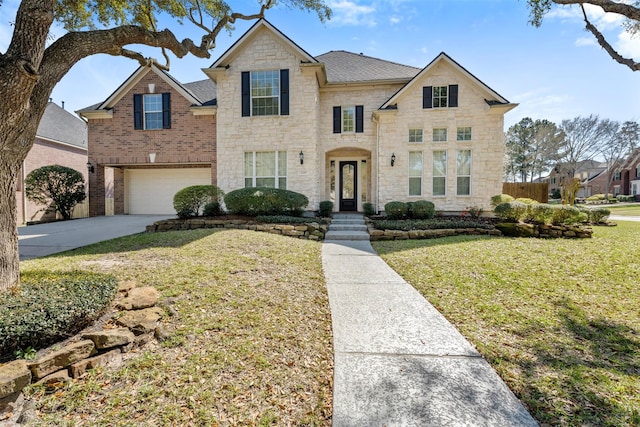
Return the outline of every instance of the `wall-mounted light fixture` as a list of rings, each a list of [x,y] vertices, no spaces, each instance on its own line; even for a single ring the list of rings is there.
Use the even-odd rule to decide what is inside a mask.
[[[396,157],[394,153],[392,153],[391,160],[391,165],[393,168],[396,158]]]
[[[95,170],[94,167],[90,161],[89,160],[86,164],[88,172],[90,173],[94,173]]]
[[[299,154],[299,158],[301,166],[304,162],[304,155],[302,151]]]

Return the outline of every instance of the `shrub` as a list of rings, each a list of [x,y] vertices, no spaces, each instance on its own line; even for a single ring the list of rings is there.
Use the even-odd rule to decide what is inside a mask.
[[[173,198],[173,205],[179,218],[185,218],[200,215],[202,209],[207,203],[214,202],[219,203],[224,193],[217,187],[213,185],[197,185],[183,188],[176,193]]]
[[[363,204],[363,207],[364,215],[370,217],[376,214],[375,209],[373,204],[369,202],[367,202]]]
[[[491,207],[494,208],[503,203],[511,202],[515,200],[515,198],[509,195],[505,194],[499,194],[501,195],[496,195],[492,197],[491,198]]]
[[[498,218],[503,219],[501,220],[516,222],[524,219],[527,213],[527,205],[521,202],[513,201],[499,204],[494,208],[494,212]]]
[[[591,196],[586,199],[587,202],[593,202],[604,201],[605,199],[605,195],[603,194],[596,194]]]
[[[579,211],[586,213],[588,218],[589,222],[594,224],[603,223],[607,220],[610,214],[610,210],[604,207],[581,207]]]
[[[217,201],[213,201],[204,205],[203,210],[203,216],[208,217],[219,216],[224,214],[224,210],[222,209],[221,204]]]
[[[299,216],[303,213],[303,209],[308,205],[308,198],[302,194],[287,190],[263,187],[248,187],[235,190],[230,192],[223,197],[228,210],[236,214],[253,216],[264,215],[288,215]]]
[[[283,215],[260,215],[255,218],[258,222],[270,224],[298,224],[317,223],[321,222],[318,218],[302,217],[291,216]]]
[[[379,230],[402,230],[406,231],[415,230],[444,229],[467,228],[474,228],[491,229],[492,225],[485,223],[485,222],[461,219],[440,219],[434,218],[427,220],[375,220],[372,222],[375,228]]]
[[[470,217],[474,219],[480,218],[481,217],[483,212],[484,212],[483,208],[476,206],[469,206],[471,207],[467,207],[467,211]]]
[[[560,189],[556,188],[551,191],[550,196],[551,199],[561,199],[561,194]]]
[[[393,201],[386,204],[384,209],[386,214],[389,219],[400,219],[404,218],[407,214],[408,208],[406,203],[397,201]]]
[[[431,202],[422,200],[420,201],[413,202],[411,216],[416,219],[432,219],[435,215],[435,205]]]
[[[65,220],[71,219],[74,207],[86,198],[84,177],[80,172],[68,167],[57,165],[50,165],[41,167],[30,172],[25,179],[25,191],[27,199],[46,206],[45,211],[50,208],[60,213]]]
[[[323,201],[319,203],[319,215],[322,217],[331,217],[333,212],[334,203],[330,201]]]
[[[616,198],[617,202],[635,202],[635,196],[633,195],[617,195]]]
[[[55,343],[80,331],[100,316],[109,305],[116,294],[117,284],[115,277],[103,274],[78,271],[68,272],[28,271],[22,273],[20,288],[0,293],[0,360],[4,360],[18,350],[30,347],[42,348]]]
[[[552,221],[554,209],[552,205],[544,204],[539,203],[539,204],[530,205],[528,211],[528,216],[530,217],[531,221],[542,224],[550,224]]]
[[[540,203],[536,200],[529,198],[517,198],[516,201],[529,205],[539,204]]]
[[[580,210],[574,206],[564,205],[553,205],[553,215],[551,221],[553,225],[572,224],[580,221]]]

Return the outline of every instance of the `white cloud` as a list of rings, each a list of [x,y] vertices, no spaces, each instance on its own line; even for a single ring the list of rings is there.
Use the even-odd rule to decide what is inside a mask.
[[[363,5],[359,4],[355,1],[347,0],[331,0],[328,5],[332,8],[334,14],[329,23],[334,25],[343,26],[349,25],[354,26],[363,26],[374,27],[377,23],[374,14],[376,10],[373,5]]]
[[[596,45],[596,42],[594,38],[588,37],[581,37],[577,39],[576,38],[575,45],[579,47],[586,46],[592,46]]]
[[[618,35],[617,48],[618,52],[624,56],[633,58],[640,59],[640,37],[637,36],[633,36],[627,32],[623,32]]]
[[[402,17],[398,16],[391,16],[390,19],[390,23],[393,25],[395,25],[401,22],[402,21]]]

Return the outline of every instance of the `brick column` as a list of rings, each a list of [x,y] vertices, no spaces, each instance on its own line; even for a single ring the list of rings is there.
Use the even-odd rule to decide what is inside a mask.
[[[113,168],[114,179],[114,215],[122,215],[125,213],[124,198],[125,189],[124,182],[124,168]]]

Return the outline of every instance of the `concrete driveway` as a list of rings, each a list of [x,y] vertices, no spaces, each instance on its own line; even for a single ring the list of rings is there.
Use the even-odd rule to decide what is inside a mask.
[[[115,238],[144,232],[147,225],[159,220],[176,217],[165,215],[118,215],[87,218],[33,225],[18,228],[20,260],[23,260],[40,257],[72,249]]]

